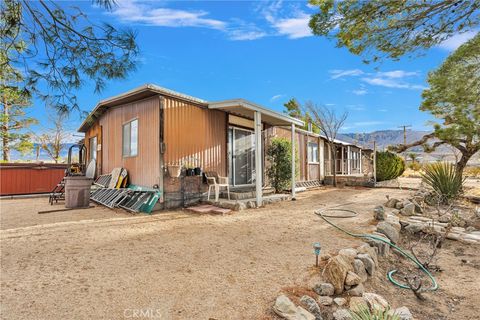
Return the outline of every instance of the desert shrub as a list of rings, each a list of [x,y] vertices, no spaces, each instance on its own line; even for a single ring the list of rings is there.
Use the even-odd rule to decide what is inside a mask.
[[[374,308],[373,311],[370,311],[369,307],[365,305],[361,305],[352,310],[349,311],[352,319],[355,320],[400,320],[400,317],[393,312],[389,309],[382,310],[378,308]]]
[[[437,162],[435,163],[427,164],[424,168],[424,173],[422,173],[422,179],[428,186],[432,188],[440,199],[440,203],[449,203],[461,194],[464,179],[460,173],[456,171],[455,165],[447,162]]]
[[[397,155],[388,151],[382,152],[377,152],[376,157],[376,173],[377,181],[382,181],[394,179],[402,175],[405,170],[405,164],[403,159]]]
[[[422,165],[420,163],[416,162],[413,162],[409,164],[408,167],[409,168],[414,171],[420,171],[422,169]]]
[[[291,176],[292,171],[291,167],[292,163],[291,148],[292,148],[291,143],[289,140],[282,138],[273,138],[270,145],[268,146],[266,154],[270,165],[267,170],[267,175],[269,179],[271,185],[277,193],[288,188],[289,187],[292,175]]]

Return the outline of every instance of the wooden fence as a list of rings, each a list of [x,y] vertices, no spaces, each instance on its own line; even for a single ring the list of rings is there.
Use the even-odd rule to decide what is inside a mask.
[[[55,185],[59,183],[65,174],[66,164],[20,163],[0,163],[0,196],[45,193],[51,192]]]

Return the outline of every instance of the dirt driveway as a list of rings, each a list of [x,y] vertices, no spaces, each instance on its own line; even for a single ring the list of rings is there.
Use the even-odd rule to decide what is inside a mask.
[[[365,232],[374,229],[370,222],[373,207],[384,201],[386,194],[397,196],[406,195],[406,191],[379,189],[326,189],[298,194],[298,200],[274,204],[265,208],[247,210],[224,216],[196,215],[180,211],[165,212],[151,216],[134,216],[116,213],[102,208],[88,209],[82,213],[66,212],[44,217],[44,221],[32,223],[13,217],[24,200],[1,201],[1,318],[6,319],[217,319],[256,319],[268,315],[273,300],[285,287],[309,285],[316,280],[311,267],[314,262],[312,243],[319,241],[326,251],[339,249],[360,242],[342,234],[323,223],[312,213],[315,208],[340,205],[357,210],[361,214],[353,221],[341,221],[342,225],[352,230]],[[398,289],[386,288],[384,294],[387,299],[394,299]],[[84,215],[84,219],[70,219],[72,214]],[[35,214],[23,212],[25,220]],[[39,199],[31,199],[33,207]],[[405,295],[405,300],[412,299],[411,295]]]

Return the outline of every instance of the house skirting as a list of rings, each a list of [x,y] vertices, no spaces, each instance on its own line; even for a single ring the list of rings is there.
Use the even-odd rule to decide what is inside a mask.
[[[359,186],[372,187],[374,186],[373,181],[369,176],[350,176],[336,175],[337,185],[350,186]],[[333,185],[333,176],[326,176],[324,180],[325,185]]]

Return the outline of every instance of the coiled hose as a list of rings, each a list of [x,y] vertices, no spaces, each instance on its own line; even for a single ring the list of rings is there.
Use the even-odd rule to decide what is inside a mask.
[[[434,291],[438,289],[438,285],[435,279],[431,273],[413,256],[404,251],[399,247],[387,240],[382,237],[369,234],[359,234],[351,232],[340,227],[332,222],[328,218],[347,218],[354,217],[358,215],[358,213],[352,210],[347,209],[335,208],[328,208],[324,209],[315,210],[315,214],[322,218],[326,222],[335,228],[353,237],[366,239],[370,239],[383,242],[394,248],[398,252],[406,258],[414,262],[428,277],[431,281],[432,284],[430,288],[422,289],[419,291]],[[387,277],[390,282],[399,287],[405,289],[410,289],[410,287],[406,285],[400,283],[396,281],[393,277],[398,270],[395,269],[388,272]],[[324,213],[328,211],[334,211],[347,212],[347,215],[328,215]]]

